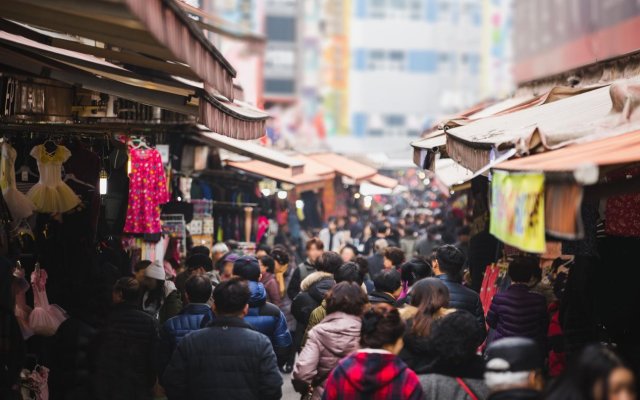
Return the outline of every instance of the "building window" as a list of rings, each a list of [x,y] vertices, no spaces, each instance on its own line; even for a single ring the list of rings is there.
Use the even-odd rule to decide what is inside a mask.
[[[401,71],[405,69],[405,53],[402,51],[388,51],[388,56],[387,69],[394,71]]]
[[[406,122],[406,119],[404,115],[395,114],[393,115],[387,115],[384,117],[386,125],[389,127],[395,128],[400,127],[404,127]]]
[[[265,79],[265,85],[264,89],[265,93],[273,95],[291,95],[295,94],[295,84],[293,80],[285,79]]]
[[[274,16],[267,16],[266,21],[266,34],[269,41],[273,41],[294,42],[296,38],[296,25],[294,17]]]
[[[381,50],[373,50],[369,52],[367,60],[367,69],[375,71],[384,70],[386,65],[386,59],[385,52]]]
[[[358,16],[365,15],[369,18],[376,19],[404,19],[421,20],[423,13],[423,0],[368,0],[367,5],[356,4]]]
[[[356,136],[361,137],[365,135],[367,128],[367,117],[365,113],[354,113],[352,116],[352,128],[353,132]]]
[[[438,55],[435,51],[423,50],[416,50],[408,52],[408,68],[411,72],[424,73],[432,73],[437,71],[438,67]]]

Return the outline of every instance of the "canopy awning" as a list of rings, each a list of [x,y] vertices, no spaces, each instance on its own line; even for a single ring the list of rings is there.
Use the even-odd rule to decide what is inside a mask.
[[[479,120],[447,131],[447,151],[450,156],[472,170],[476,170],[487,164],[492,149],[502,150],[515,147],[520,154],[527,154],[533,150],[554,149],[582,141],[623,134],[636,125],[640,128],[640,113],[636,109],[640,90],[640,86],[637,81],[622,81],[605,87],[601,87],[555,101],[508,114],[500,115]]]
[[[363,196],[389,195],[393,194],[393,190],[389,188],[377,185],[370,183],[365,182],[360,185],[359,189],[359,193]]]
[[[398,181],[395,179],[379,174],[377,174],[368,179],[368,182],[374,185],[385,188],[390,189],[395,189],[398,185]]]
[[[331,153],[320,153],[318,154],[311,154],[307,156],[321,163],[334,169],[337,173],[346,177],[354,181],[358,184],[372,177],[377,174],[377,170],[373,168],[337,154]]]
[[[5,0],[0,3],[0,29],[50,47],[61,54],[66,50],[107,60],[122,67],[126,71],[148,77],[147,82],[155,79],[170,80],[175,77],[195,81],[194,94],[200,101],[194,104],[191,98],[186,102],[200,108],[188,113],[199,116],[202,122],[216,132],[241,139],[254,139],[263,136],[267,114],[234,100],[234,84],[235,70],[206,37],[193,19],[186,14],[175,0],[101,0],[87,1],[65,0]],[[21,48],[30,47],[29,51],[42,54],[47,51],[23,40],[19,40]],[[151,101],[142,101],[132,98],[146,104],[164,107]],[[48,53],[47,56],[60,61],[60,57]],[[115,75],[127,74],[122,70]],[[11,40],[5,37],[5,44]],[[110,94],[123,95],[105,91]]]
[[[444,159],[439,159],[435,161],[435,176],[440,183],[445,187],[447,192],[452,189],[456,189],[461,190],[460,186],[466,184],[474,176],[473,172],[463,167],[451,159],[448,158]]]
[[[326,180],[333,179],[333,175],[325,176],[321,176],[305,172],[294,175],[290,168],[282,168],[262,161],[252,160],[243,162],[233,161],[226,161],[227,166],[228,166],[252,175],[294,185],[299,193],[305,191],[319,189],[323,188]]]
[[[265,147],[251,141],[247,141],[235,139],[213,132],[203,125],[197,125],[198,132],[202,141],[212,146],[222,148],[231,152],[273,165],[274,166],[291,170],[291,175],[296,176],[303,173],[305,169],[305,163],[300,160],[273,149]]]

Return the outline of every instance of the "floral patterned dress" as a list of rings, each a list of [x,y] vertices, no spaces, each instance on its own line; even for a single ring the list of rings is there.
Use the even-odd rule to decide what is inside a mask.
[[[130,152],[131,166],[128,207],[124,232],[135,234],[152,234],[161,232],[160,213],[161,215],[160,205],[169,201],[166,179],[160,153],[155,149],[132,149]]]

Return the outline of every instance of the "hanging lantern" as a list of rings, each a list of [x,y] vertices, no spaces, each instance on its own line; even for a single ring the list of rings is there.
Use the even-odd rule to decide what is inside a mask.
[[[108,177],[107,173],[104,169],[104,168],[100,171],[99,178],[99,189],[100,195],[104,195],[107,194],[107,181]]]

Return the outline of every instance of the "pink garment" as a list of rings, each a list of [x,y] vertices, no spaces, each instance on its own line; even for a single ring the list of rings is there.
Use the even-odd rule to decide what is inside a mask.
[[[264,235],[268,230],[269,226],[269,222],[267,218],[263,216],[259,216],[261,217],[258,217],[258,228],[256,236],[256,243],[260,243],[262,238]]]
[[[31,274],[31,282],[34,293],[34,307],[29,316],[29,324],[35,335],[49,336],[53,336],[56,332],[61,323],[67,319],[66,313],[58,305],[50,305],[48,299],[45,286],[47,278],[46,270],[38,269]]]
[[[29,284],[23,276],[15,282],[16,288],[14,315],[15,315],[22,333],[23,339],[26,340],[35,334],[34,333],[29,324],[29,317],[33,309],[26,304],[26,293],[30,288]]]
[[[144,233],[161,233],[160,215],[161,214],[160,205],[169,201],[166,179],[160,153],[155,149],[130,149],[131,166],[128,207],[124,232],[137,234]]]

